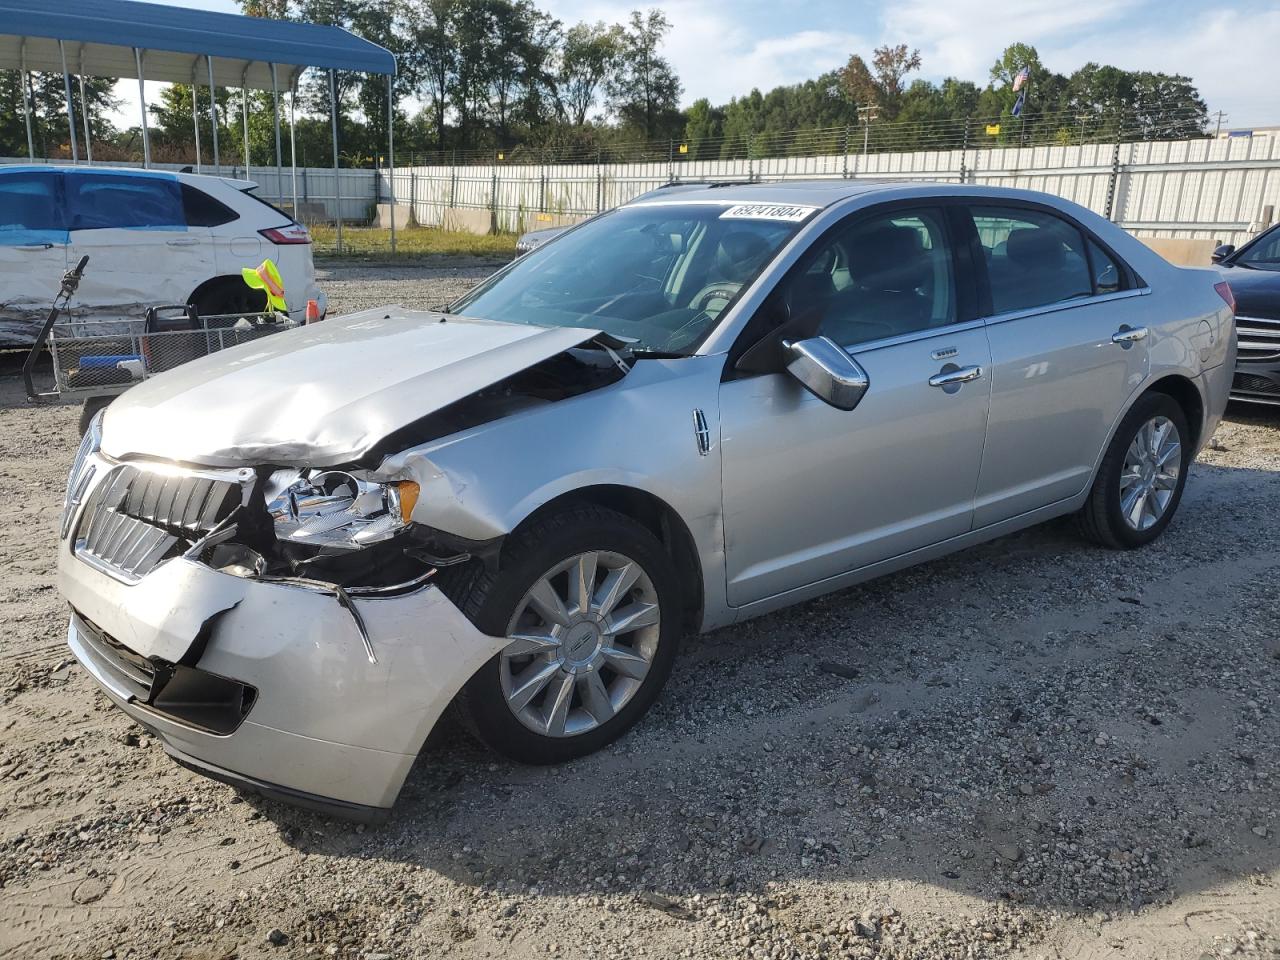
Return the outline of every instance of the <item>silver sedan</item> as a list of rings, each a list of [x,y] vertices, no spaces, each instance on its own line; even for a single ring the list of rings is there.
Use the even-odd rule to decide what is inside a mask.
[[[670,673],[682,635],[721,627],[1063,515],[1076,514],[1083,535],[1110,549],[1142,548],[1173,521],[1195,453],[1213,433],[1226,404],[1236,348],[1230,292],[1215,273],[1173,267],[1109,222],[1072,203],[1037,193],[956,185],[824,181],[713,187],[648,198],[594,218],[519,259],[440,314],[383,307],[205,357],[137,386],[114,402],[88,433],[70,477],[59,558],[59,587],[72,608],[69,644],[109,696],[187,765],[238,785],[352,816],[385,816],[427,735],[450,704],[490,747],[524,763],[564,762],[606,745],[643,717]]]

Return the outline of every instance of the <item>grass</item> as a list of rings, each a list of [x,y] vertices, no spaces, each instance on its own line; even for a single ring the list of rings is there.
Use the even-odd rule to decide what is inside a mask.
[[[514,256],[516,237],[510,234],[480,235],[414,226],[397,232],[396,259],[436,256],[463,256],[483,258],[510,258]],[[333,257],[348,259],[382,259],[391,257],[390,230],[363,226],[343,226],[343,252],[338,252],[336,226],[325,224],[309,226],[316,258]]]

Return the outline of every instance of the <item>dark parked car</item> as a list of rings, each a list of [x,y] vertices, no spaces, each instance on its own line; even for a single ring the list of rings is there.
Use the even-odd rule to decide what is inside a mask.
[[[1280,224],[1276,224],[1238,249],[1230,245],[1219,247],[1212,256],[1232,290],[1236,303],[1236,320],[1239,344],[1231,395],[1233,399],[1257,403],[1280,405]]]

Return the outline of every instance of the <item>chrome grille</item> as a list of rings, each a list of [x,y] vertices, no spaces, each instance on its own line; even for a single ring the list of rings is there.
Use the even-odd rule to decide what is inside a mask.
[[[130,582],[142,578],[176,550],[183,549],[212,529],[239,504],[241,488],[236,481],[206,474],[147,468],[132,464],[115,466],[94,491],[81,519],[75,546],[77,554],[97,567]]]
[[[1266,361],[1280,359],[1280,321],[1249,317],[1236,317],[1236,324],[1238,343],[1238,361]]]

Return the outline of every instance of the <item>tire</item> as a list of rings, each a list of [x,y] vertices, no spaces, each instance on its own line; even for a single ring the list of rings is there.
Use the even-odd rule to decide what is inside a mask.
[[[113,400],[114,396],[96,396],[87,398],[83,404],[79,419],[79,433],[82,438],[87,432],[94,416],[101,410],[106,408]]]
[[[236,277],[214,283],[191,299],[201,317],[217,316],[233,314],[245,314],[260,313],[266,310],[267,305],[266,296],[263,291],[250,288]]]
[[[1173,398],[1161,393],[1149,393],[1139,398],[1123,419],[1107,450],[1085,504],[1078,516],[1081,531],[1087,539],[1112,549],[1133,549],[1147,545],[1160,536],[1171,521],[1180,502],[1193,452],[1189,444],[1190,430],[1183,410]],[[1150,464],[1166,456],[1170,458],[1165,466],[1148,475],[1143,467],[1126,472],[1126,463],[1134,463],[1134,456],[1150,445],[1154,435],[1161,449]],[[1168,446],[1168,434],[1158,432],[1166,421],[1177,433],[1178,450],[1174,454]],[[1177,460],[1177,476],[1171,482],[1166,474],[1173,460]],[[1157,424],[1156,433],[1138,434]],[[1162,507],[1158,504],[1165,492],[1169,494]],[[1127,519],[1125,508],[1132,505]],[[1141,495],[1144,488],[1148,491],[1145,499]]]
[[[483,666],[460,692],[454,703],[465,726],[487,747],[515,761],[531,764],[556,764],[592,753],[621,736],[647,712],[670,674],[681,633],[681,592],[670,558],[657,538],[644,527],[613,510],[582,504],[548,515],[511,537],[504,547],[501,569],[494,574],[476,566],[447,572],[440,587],[481,631],[494,636],[535,635],[539,644],[518,640]],[[558,626],[541,615],[530,595],[544,583],[555,588],[571,624]],[[571,576],[589,568],[592,577],[587,615],[574,602]],[[609,634],[599,626],[625,622],[627,611],[641,611],[635,622],[650,620],[656,602],[658,622]],[[635,584],[621,591],[608,616],[597,613],[596,599],[612,597],[608,584],[624,584],[637,569]],[[525,706],[518,703],[529,689],[543,672],[550,677]],[[546,645],[548,631],[561,633],[557,647]],[[639,660],[648,660],[643,677],[637,677]],[[570,569],[553,572],[568,562]]]

